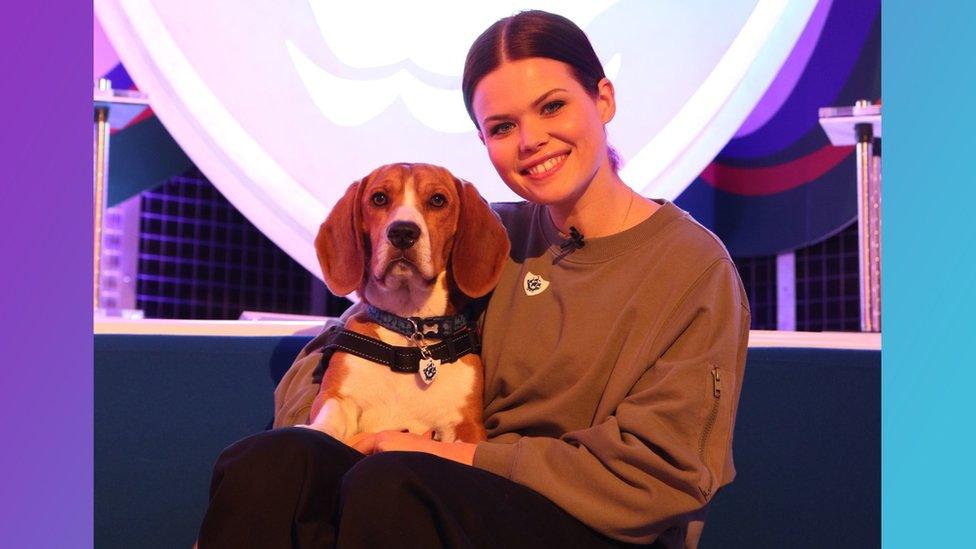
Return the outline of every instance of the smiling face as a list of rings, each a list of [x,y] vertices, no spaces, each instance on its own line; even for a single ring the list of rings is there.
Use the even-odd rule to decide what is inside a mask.
[[[562,209],[570,209],[588,192],[599,192],[592,183],[610,182],[612,171],[608,156],[604,125],[612,119],[615,109],[612,84],[606,78],[601,81],[596,95],[586,91],[576,79],[569,65],[552,59],[538,57],[505,62],[484,77],[475,88],[472,105],[479,128],[479,135],[487,148],[490,159],[499,175],[516,194],[529,201]]]

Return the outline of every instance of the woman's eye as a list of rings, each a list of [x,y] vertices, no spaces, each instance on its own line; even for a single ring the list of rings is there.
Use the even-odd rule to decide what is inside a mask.
[[[503,134],[510,132],[514,127],[513,123],[508,122],[504,122],[491,127],[489,132],[491,136]]]
[[[553,114],[564,106],[566,102],[560,101],[552,101],[545,104],[542,109],[543,114]]]
[[[376,206],[382,206],[386,205],[388,200],[386,195],[382,192],[375,192],[371,197],[371,202]]]
[[[429,200],[430,205],[436,208],[440,208],[444,206],[447,202],[445,197],[441,194],[434,194]]]

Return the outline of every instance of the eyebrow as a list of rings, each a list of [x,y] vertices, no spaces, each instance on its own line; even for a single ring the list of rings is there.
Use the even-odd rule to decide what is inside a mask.
[[[564,92],[567,90],[560,88],[555,88],[546,92],[533,101],[531,105],[533,108],[544,102],[549,96],[557,92]],[[486,126],[488,122],[498,119],[508,119],[513,117],[508,114],[496,114],[487,117],[482,120],[482,127]]]

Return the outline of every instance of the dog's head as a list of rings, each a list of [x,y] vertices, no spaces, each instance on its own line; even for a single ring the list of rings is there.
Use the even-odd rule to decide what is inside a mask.
[[[507,235],[498,218],[470,183],[459,180],[444,168],[423,164],[391,164],[379,168],[350,186],[321,226],[315,244],[326,285],[336,295],[345,295],[356,289],[363,296],[368,288],[383,291],[431,287],[445,271],[459,290],[470,297],[481,297],[490,291],[497,282],[510,247]]]

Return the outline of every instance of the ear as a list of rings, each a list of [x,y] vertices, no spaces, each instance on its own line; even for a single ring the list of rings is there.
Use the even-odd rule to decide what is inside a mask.
[[[326,285],[333,294],[340,296],[347,295],[360,287],[365,273],[365,258],[361,226],[362,220],[360,205],[364,179],[350,185],[343,197],[338,201],[326,219],[321,225],[315,241],[315,247]]]
[[[614,118],[616,106],[615,103],[615,90],[611,81],[604,77],[597,85],[597,95],[596,99],[600,112],[602,123],[607,124]]]
[[[506,231],[497,215],[471,184],[455,178],[460,204],[460,214],[452,248],[451,273],[458,288],[465,294],[473,298],[481,297],[491,291],[497,283],[510,249],[510,244]]]

